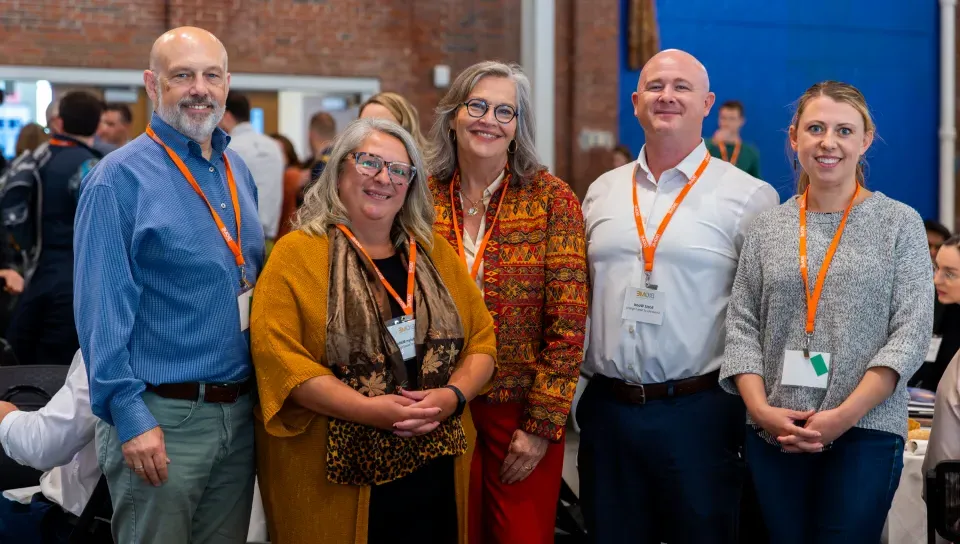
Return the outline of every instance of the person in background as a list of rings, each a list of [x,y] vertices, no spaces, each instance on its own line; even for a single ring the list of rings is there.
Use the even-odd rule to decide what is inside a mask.
[[[47,543],[67,543],[70,535],[101,476],[94,439],[95,426],[97,419],[91,411],[86,369],[79,349],[74,356],[64,385],[40,411],[25,412],[8,402],[0,401],[0,444],[7,455],[16,462],[45,472],[40,481],[40,495],[35,497],[30,489],[25,496],[20,490],[7,490],[8,494],[28,502],[23,504],[0,497],[0,542]]]
[[[63,120],[60,114],[61,110],[61,99],[55,99],[49,104],[45,111],[47,126],[47,131],[51,136],[60,133],[64,132]],[[94,132],[91,147],[101,154],[101,156],[105,155],[116,149],[115,146],[99,139]],[[104,106],[101,100],[101,111]]]
[[[937,253],[946,240],[950,238],[951,234],[948,228],[936,221],[932,220],[925,220],[924,225],[928,242],[929,253],[932,261],[936,263]]]
[[[960,352],[952,356],[936,388],[934,415],[921,473],[925,475],[942,461],[955,460],[960,459],[960,380]],[[938,302],[946,306],[955,307],[960,303],[960,236],[949,237],[942,243],[936,258],[934,280]],[[947,542],[937,535],[937,543]]]
[[[632,104],[646,141],[635,163],[608,172],[591,184],[583,204],[592,287],[590,340],[583,367],[592,376],[579,401],[576,417],[581,430],[579,457],[581,504],[589,533],[599,542],[730,544],[737,542],[738,518],[744,474],[739,454],[743,436],[743,403],[717,386],[723,347],[723,319],[743,240],[754,217],[780,202],[775,189],[722,161],[712,159],[701,136],[703,122],[714,102],[707,71],[697,59],[684,51],[666,50],[652,57],[642,69]]]
[[[43,126],[37,123],[30,123],[23,126],[19,132],[16,144],[16,156],[18,157],[26,152],[31,152],[35,150],[42,144],[48,141],[50,137],[45,130]]]
[[[542,167],[536,152],[530,82],[518,66],[489,61],[476,64],[460,72],[439,105],[431,134],[430,183],[437,212],[434,230],[455,247],[480,290],[496,326],[498,365],[492,388],[470,404],[479,433],[471,486],[471,540],[486,543],[552,543],[564,452],[564,432],[582,361],[587,309],[587,277],[583,220],[579,202],[569,186]]]
[[[99,140],[113,146],[120,147],[126,144],[129,140],[129,133],[132,120],[132,113],[130,109],[126,104],[117,102],[112,102],[106,104],[103,112],[101,116],[100,124],[96,135]]]
[[[105,158],[83,181],[76,221],[75,304],[80,342],[88,370],[92,410],[98,418],[96,437],[100,464],[108,481],[113,505],[112,530],[117,543],[241,543],[247,535],[255,482],[253,411],[255,388],[249,348],[249,306],[253,288],[264,262],[264,238],[257,211],[256,182],[238,154],[227,147],[229,136],[216,126],[222,117],[230,80],[227,54],[221,42],[207,30],[185,26],[161,34],[152,47],[143,85],[155,108],[146,132]]]
[[[218,126],[229,134],[229,148],[233,150],[241,157],[253,176],[257,189],[258,211],[266,242],[268,255],[278,231],[283,200],[284,154],[270,137],[257,132],[250,122],[251,107],[247,96],[232,90],[226,97],[224,114]]]
[[[747,173],[756,178],[760,179],[760,168],[759,151],[754,145],[742,141],[740,131],[745,122],[744,107],[739,101],[731,100],[720,105],[718,112],[718,129],[711,140],[707,140],[707,147],[712,155],[736,166]]]
[[[333,143],[330,166],[308,192],[297,218],[296,229],[278,242],[257,287],[251,323],[253,355],[260,396],[257,431],[258,469],[271,540],[276,544],[319,542],[327,544],[370,543],[465,544],[467,483],[475,436],[466,403],[486,386],[494,370],[495,343],[492,319],[453,249],[431,230],[434,212],[421,155],[410,134],[394,123],[377,118],[352,121]]]
[[[332,141],[337,133],[336,122],[332,115],[326,112],[318,112],[310,118],[308,137],[312,155],[304,161],[303,167],[310,172],[310,183],[314,182],[320,175],[329,158]]]
[[[63,132],[54,133],[49,143],[49,157],[38,168],[42,202],[40,239],[42,243],[39,259],[14,312],[7,333],[7,338],[20,364],[50,364],[69,365],[79,345],[74,320],[74,280],[72,272],[74,253],[74,223],[81,180],[103,156],[93,148],[93,138],[100,121],[103,105],[98,98],[84,91],[73,91],[64,95],[59,104],[59,126]]]
[[[297,197],[307,180],[306,171],[302,168],[294,146],[290,140],[281,134],[274,133],[270,135],[277,143],[283,153],[285,164],[283,183],[283,197],[280,217],[276,239],[280,238],[290,232],[297,209]]]
[[[359,109],[359,118],[378,118],[392,121],[400,125],[412,135],[417,145],[422,151],[426,151],[426,142],[421,131],[419,114],[416,108],[406,99],[401,95],[391,92],[381,92],[368,99]]]
[[[612,168],[614,169],[634,161],[635,157],[625,145],[620,144],[613,148],[611,152],[612,156]]]
[[[721,384],[728,392],[739,393],[747,407],[745,458],[753,474],[761,509],[772,542],[782,544],[878,542],[900,478],[908,414],[907,380],[921,364],[929,343],[933,311],[933,272],[929,264],[922,221],[915,209],[865,188],[864,157],[875,137],[875,127],[862,93],[853,86],[835,80],[814,84],[800,97],[788,136],[801,168],[797,196],[754,221],[742,252],[727,315]]]
[[[0,174],[1,176],[7,167],[7,160],[4,154],[5,150],[0,146]],[[3,90],[0,90],[0,106],[2,106],[5,99],[5,95]]]

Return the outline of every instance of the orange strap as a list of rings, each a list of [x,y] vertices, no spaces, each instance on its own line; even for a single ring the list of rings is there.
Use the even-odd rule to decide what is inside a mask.
[[[417,252],[417,248],[414,236],[410,234],[409,241],[409,249],[407,291],[407,295],[406,302],[400,297],[383,275],[371,257],[349,228],[339,223],[337,226],[348,238],[363,255],[367,258],[383,285],[399,304],[405,315],[409,316],[413,314],[414,293],[415,285],[415,267]]]
[[[234,256],[237,266],[241,268],[241,273],[244,277],[241,282],[246,283],[244,272],[244,266],[245,262],[240,243],[241,214],[236,183],[226,154],[222,154],[226,169],[227,182],[235,214],[237,226],[237,240],[234,239],[218,214],[207,198],[192,174],[177,154],[158,137],[149,124],[146,129],[146,133],[155,141],[162,146],[181,172],[184,177],[207,205],[214,220],[224,240]]]
[[[721,140],[717,140],[716,142],[720,152],[721,158],[724,161],[729,162],[734,165],[736,165],[741,149],[742,143],[739,139],[734,142],[734,150],[731,158],[728,159],[726,148],[726,144]]]
[[[470,274],[471,279],[475,282],[481,264],[483,260],[483,255],[486,247],[491,236],[502,206],[502,203],[507,192],[510,175],[508,171],[503,182],[504,187],[499,200],[497,210],[491,223],[488,227],[480,245],[477,250],[475,259]],[[453,216],[454,228],[458,246],[458,250],[460,257],[466,265],[467,262],[462,235],[458,220],[458,214],[455,212],[456,208],[453,188],[456,183],[456,178],[450,184],[451,211]]]
[[[635,167],[633,181],[633,207],[636,226],[641,243],[644,263],[644,269],[648,276],[652,273],[653,269],[655,253],[660,239],[678,207],[698,180],[709,163],[711,156],[708,152],[693,175],[685,185],[663,218],[652,242],[647,239],[638,201],[636,182],[639,164]]]
[[[810,293],[808,275],[806,215],[808,188],[799,201],[799,249],[800,271],[804,286],[807,308],[807,317],[805,329],[808,341],[813,334],[815,325],[816,313],[828,269],[836,252],[849,215],[860,190],[860,186],[858,183],[854,194],[843,215],[832,241],[827,250],[818,274],[813,292]]]
[[[77,145],[74,141],[67,140],[54,137],[49,140],[49,145],[53,146],[62,147],[73,147]]]

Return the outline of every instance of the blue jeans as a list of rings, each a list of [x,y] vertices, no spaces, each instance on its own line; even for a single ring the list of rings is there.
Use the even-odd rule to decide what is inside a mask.
[[[50,502],[37,498],[39,494],[28,504],[23,504],[0,497],[0,543],[66,544],[73,529],[72,525],[68,523],[68,518],[74,516],[65,512],[58,506]]]
[[[733,544],[737,542],[739,508],[744,472],[740,454],[743,436],[744,405],[739,397],[727,394],[718,387],[688,396],[652,401],[642,405],[622,403],[613,398],[592,380],[579,401],[576,416],[581,430],[579,456],[580,493],[581,507],[591,541],[600,544]]]
[[[747,427],[745,453],[754,481],[761,508],[772,542],[779,544],[849,544],[863,542],[879,542],[886,518],[899,483],[903,462],[904,441],[900,436],[881,431],[852,428],[835,441],[829,450],[815,454],[798,454],[784,453],[758,436],[752,427]]]

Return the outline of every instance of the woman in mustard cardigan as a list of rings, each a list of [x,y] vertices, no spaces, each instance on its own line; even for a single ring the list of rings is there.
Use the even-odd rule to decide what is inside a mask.
[[[453,248],[431,231],[434,212],[420,153],[409,134],[393,122],[365,118],[352,123],[334,143],[330,166],[306,195],[293,232],[278,241],[256,287],[251,319],[251,343],[260,396],[257,431],[258,471],[271,540],[276,544],[319,542],[331,544],[397,542],[466,543],[466,489],[475,434],[466,405],[492,377],[496,352],[492,319]]]

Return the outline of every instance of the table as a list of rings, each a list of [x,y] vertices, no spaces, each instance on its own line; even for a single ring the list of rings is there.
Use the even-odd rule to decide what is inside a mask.
[[[904,466],[897,491],[894,497],[888,517],[882,541],[887,544],[927,544],[927,531],[926,508],[922,495],[924,482],[922,469],[927,441],[917,440],[908,442],[904,455]]]

